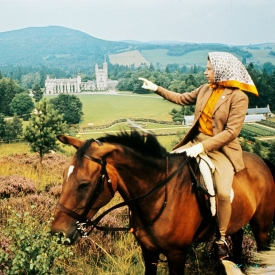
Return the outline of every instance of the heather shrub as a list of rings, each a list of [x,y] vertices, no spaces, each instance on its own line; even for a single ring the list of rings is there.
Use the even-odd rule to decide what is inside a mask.
[[[8,198],[12,196],[20,196],[28,194],[33,193],[37,190],[32,180],[28,179],[24,177],[21,177],[17,175],[13,175],[11,176],[0,176],[0,198]]]
[[[46,155],[43,162],[44,166],[44,174],[39,178],[37,167],[38,156],[34,154],[16,154],[18,155],[0,157],[0,190],[7,192],[5,181],[15,181],[18,186],[22,179],[32,182],[35,188],[32,192],[23,191],[19,188],[13,187],[17,191],[8,196],[0,191],[0,275],[15,274],[75,274],[79,275],[94,274],[144,274],[144,265],[140,248],[133,235],[127,232],[103,232],[95,229],[89,237],[79,240],[74,246],[59,245],[56,237],[49,234],[52,215],[61,192],[63,179],[62,173],[65,166],[69,163],[67,157],[57,154]],[[187,274],[214,274],[215,264],[211,242],[192,244],[188,252],[186,267]],[[99,225],[114,227],[127,227],[129,224],[127,207],[117,209],[103,218]],[[257,249],[251,230],[246,225],[243,246],[244,253],[243,260],[243,267],[253,266],[252,254]],[[158,266],[158,275],[168,274],[166,259],[162,254],[160,258],[165,262],[160,262]],[[112,201],[100,210],[99,214],[122,200],[117,193]],[[270,232],[271,240],[275,241],[275,230],[273,226]],[[231,249],[231,242],[229,237],[228,242]],[[63,237],[61,243],[65,241]]]
[[[18,275],[29,274],[33,274],[37,275],[44,274],[66,274],[66,266],[69,260],[74,255],[70,246],[65,246],[64,243],[70,241],[62,237],[52,236],[49,231],[49,222],[51,221],[42,222],[33,217],[26,211],[23,215],[11,209],[7,223],[2,233],[0,249],[0,271],[4,272],[4,274],[14,274]]]
[[[57,198],[58,197],[60,196],[62,189],[62,185],[55,185],[47,189],[46,187],[46,192],[47,190],[49,194]]]
[[[57,200],[52,196],[47,193],[41,193],[39,194],[31,194],[24,197],[12,197],[8,199],[2,199],[0,205],[0,216],[1,214],[0,224],[6,222],[9,217],[10,213],[9,209],[13,209],[22,215],[26,212],[29,212],[31,216],[41,221],[45,221],[50,220],[53,213]],[[35,207],[31,206],[35,205]]]
[[[68,157],[58,154],[48,154],[44,156],[43,161],[43,171],[42,175],[39,175],[39,156],[36,154],[29,154],[25,153],[23,154],[19,154],[4,156],[0,158],[0,176],[3,175],[7,176],[16,175],[32,179],[36,186],[37,190],[44,190],[47,185],[51,185],[52,186],[57,185],[61,185],[63,181],[63,171],[67,164],[68,166]]]
[[[0,161],[4,164],[7,163],[13,163],[13,165],[29,165],[29,167],[32,167],[36,169],[39,161],[39,157],[38,154],[34,154],[24,153],[22,154],[18,154],[3,156]],[[59,154],[46,154],[43,159],[43,165],[45,169],[50,169],[53,171],[57,171],[55,170],[61,171],[68,162],[68,160],[66,156]]]

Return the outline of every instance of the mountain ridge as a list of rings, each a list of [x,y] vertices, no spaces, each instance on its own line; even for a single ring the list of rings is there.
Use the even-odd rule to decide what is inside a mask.
[[[155,41],[143,42],[130,40],[116,41],[111,41],[94,37],[84,32],[61,26],[46,26],[42,27],[31,27],[3,32],[0,32],[0,66],[29,66],[36,67],[41,66],[77,69],[92,67],[97,63],[102,63],[107,56],[130,51],[137,50],[144,54],[149,63],[158,63],[153,57],[153,53],[165,49],[164,66],[165,64],[177,62],[177,55],[181,60],[182,65],[185,61],[184,56],[192,52],[205,55],[204,51],[215,50],[224,50],[235,53],[241,58],[246,58],[251,54],[253,62],[259,60],[264,57],[262,63],[270,59],[275,65],[275,58],[267,56],[269,51],[275,51],[275,44],[266,42],[262,44],[237,46],[229,45],[218,43],[192,43],[176,41]],[[262,48],[266,51],[263,53],[258,53]],[[194,65],[197,61],[191,59]]]

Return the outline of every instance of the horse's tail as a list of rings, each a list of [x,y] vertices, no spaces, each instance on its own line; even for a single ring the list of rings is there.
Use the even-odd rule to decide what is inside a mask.
[[[263,159],[266,164],[271,172],[272,176],[273,176],[274,184],[274,189],[275,187],[275,165],[270,161],[266,159]],[[275,225],[275,210],[274,208],[274,213],[273,222]],[[275,198],[274,199],[275,201]]]

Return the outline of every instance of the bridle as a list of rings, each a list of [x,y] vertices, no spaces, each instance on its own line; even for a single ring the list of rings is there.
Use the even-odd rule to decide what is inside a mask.
[[[99,226],[97,225],[102,218],[110,212],[116,209],[124,206],[128,206],[142,201],[156,193],[159,189],[167,183],[192,159],[185,156],[185,159],[181,165],[162,181],[159,183],[152,189],[149,192],[142,196],[127,200],[117,204],[103,212],[103,213],[93,220],[88,220],[86,217],[93,205],[96,201],[100,194],[104,189],[104,183],[106,179],[111,193],[114,195],[114,191],[108,173],[106,169],[106,157],[99,159],[93,157],[86,154],[84,154],[84,157],[89,160],[97,163],[101,165],[101,169],[93,195],[88,203],[85,208],[84,212],[81,214],[79,214],[74,211],[67,208],[59,203],[58,202],[56,208],[62,212],[76,220],[76,227],[81,237],[84,238],[90,234],[94,228],[105,231],[129,231],[131,227],[122,227],[114,228]],[[151,226],[161,215],[167,203],[167,188],[165,188],[165,198],[163,204],[158,213],[155,217],[147,226]],[[99,140],[93,140],[101,146],[102,144]],[[168,158],[166,155],[166,162],[168,166]],[[189,166],[190,170],[191,168],[190,164]],[[88,228],[91,227],[91,229]]]
[[[96,201],[100,194],[104,189],[104,183],[106,178],[108,186],[108,187],[113,197],[114,195],[114,191],[112,187],[112,184],[106,169],[106,159],[104,156],[101,160],[93,157],[86,154],[84,154],[84,157],[88,159],[101,165],[101,169],[99,177],[98,177],[95,189],[93,195],[86,206],[84,211],[81,215],[72,210],[69,209],[59,203],[57,203],[56,208],[67,215],[77,220],[76,224],[77,228],[77,229],[80,233],[81,237],[87,237],[88,234],[87,229],[88,226],[93,225],[86,217],[93,205]],[[103,146],[101,142],[97,140],[93,140],[98,143],[99,146]]]

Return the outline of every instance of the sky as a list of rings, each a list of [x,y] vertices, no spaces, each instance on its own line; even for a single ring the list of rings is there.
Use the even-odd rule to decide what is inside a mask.
[[[60,26],[82,31],[94,37],[111,41],[132,40],[144,42],[155,41],[177,41],[193,43],[219,43],[231,45],[241,45],[258,44],[271,42],[275,43],[275,0],[0,0],[0,32],[20,29],[30,27]]]

